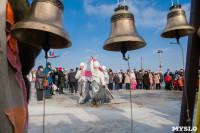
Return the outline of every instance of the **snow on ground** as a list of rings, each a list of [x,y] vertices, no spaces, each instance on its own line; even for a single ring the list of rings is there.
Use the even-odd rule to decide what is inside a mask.
[[[82,105],[78,104],[79,96],[78,94],[70,94],[69,90],[65,90],[65,94],[57,94],[50,99],[46,99],[45,133],[130,133],[131,127],[131,120],[130,101],[129,97],[130,95],[129,91],[124,90],[113,90],[112,93],[114,97],[111,103],[103,105],[99,107],[90,107],[89,103]],[[179,121],[181,104],[182,92],[176,91],[154,90],[132,90],[133,112],[133,133],[168,133],[172,132],[172,126],[178,126]],[[32,86],[31,100],[29,104],[29,133],[42,133],[43,129],[43,101],[37,101],[34,86],[33,84]]]

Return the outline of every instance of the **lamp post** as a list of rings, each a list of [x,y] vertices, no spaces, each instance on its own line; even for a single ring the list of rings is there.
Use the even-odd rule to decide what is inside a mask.
[[[160,73],[162,70],[162,65],[161,60],[161,56],[163,52],[162,50],[158,50],[157,54],[158,52],[160,56],[160,67],[159,65],[160,69]]]

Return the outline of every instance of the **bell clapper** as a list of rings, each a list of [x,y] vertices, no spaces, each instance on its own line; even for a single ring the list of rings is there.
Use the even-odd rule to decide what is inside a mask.
[[[123,59],[127,61],[129,60],[129,55],[127,59],[125,56],[126,52],[127,52],[127,47],[126,49],[123,43],[121,50],[122,55],[123,53]]]

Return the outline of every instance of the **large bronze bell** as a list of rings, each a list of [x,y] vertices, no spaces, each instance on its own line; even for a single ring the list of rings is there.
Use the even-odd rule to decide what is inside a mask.
[[[72,45],[71,42],[70,38],[67,32],[65,31],[63,23],[63,14],[64,6],[61,0],[34,0],[31,6],[30,12],[24,20],[19,22],[15,24],[11,31],[11,35],[17,40],[31,45],[40,47],[44,48],[44,45],[48,44],[49,49],[50,48],[57,49],[70,47]]]
[[[134,22],[134,17],[132,13],[128,11],[128,6],[123,6],[119,5],[118,8],[115,9],[115,13],[112,15],[111,20],[111,31],[109,37],[105,42],[103,48],[104,50],[113,51],[120,51],[123,49],[125,49],[126,51],[135,50],[144,47],[146,44],[144,40],[139,36],[136,30]]]
[[[162,32],[161,36],[165,38],[179,38],[181,37],[190,35],[194,33],[195,29],[191,26],[188,23],[186,19],[185,11],[182,9],[181,10],[181,5],[173,5],[170,9],[170,11],[167,16],[167,25],[163,32]]]

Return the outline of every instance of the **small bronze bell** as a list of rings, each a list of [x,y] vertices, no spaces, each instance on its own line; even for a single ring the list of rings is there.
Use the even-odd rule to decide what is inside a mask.
[[[57,49],[70,47],[72,45],[71,42],[70,38],[67,32],[65,31],[63,23],[63,14],[64,6],[61,0],[34,0],[31,6],[30,12],[24,20],[19,22],[15,24],[11,31],[11,35],[17,40],[22,42],[26,44],[29,44],[35,46],[44,48],[47,42],[49,48]]]
[[[111,20],[111,31],[109,37],[104,44],[103,48],[104,50],[113,51],[122,51],[123,48],[126,51],[135,50],[144,47],[146,44],[144,40],[139,36],[136,30],[134,22],[134,17],[132,13],[128,11],[128,6],[124,6],[118,5],[118,8],[115,9],[115,13],[112,15]]]
[[[195,29],[191,26],[188,23],[186,19],[185,11],[182,9],[181,10],[181,5],[173,5],[170,9],[170,11],[167,16],[167,25],[163,32],[162,32],[161,36],[165,38],[179,38],[185,36],[192,35],[194,33]]]

